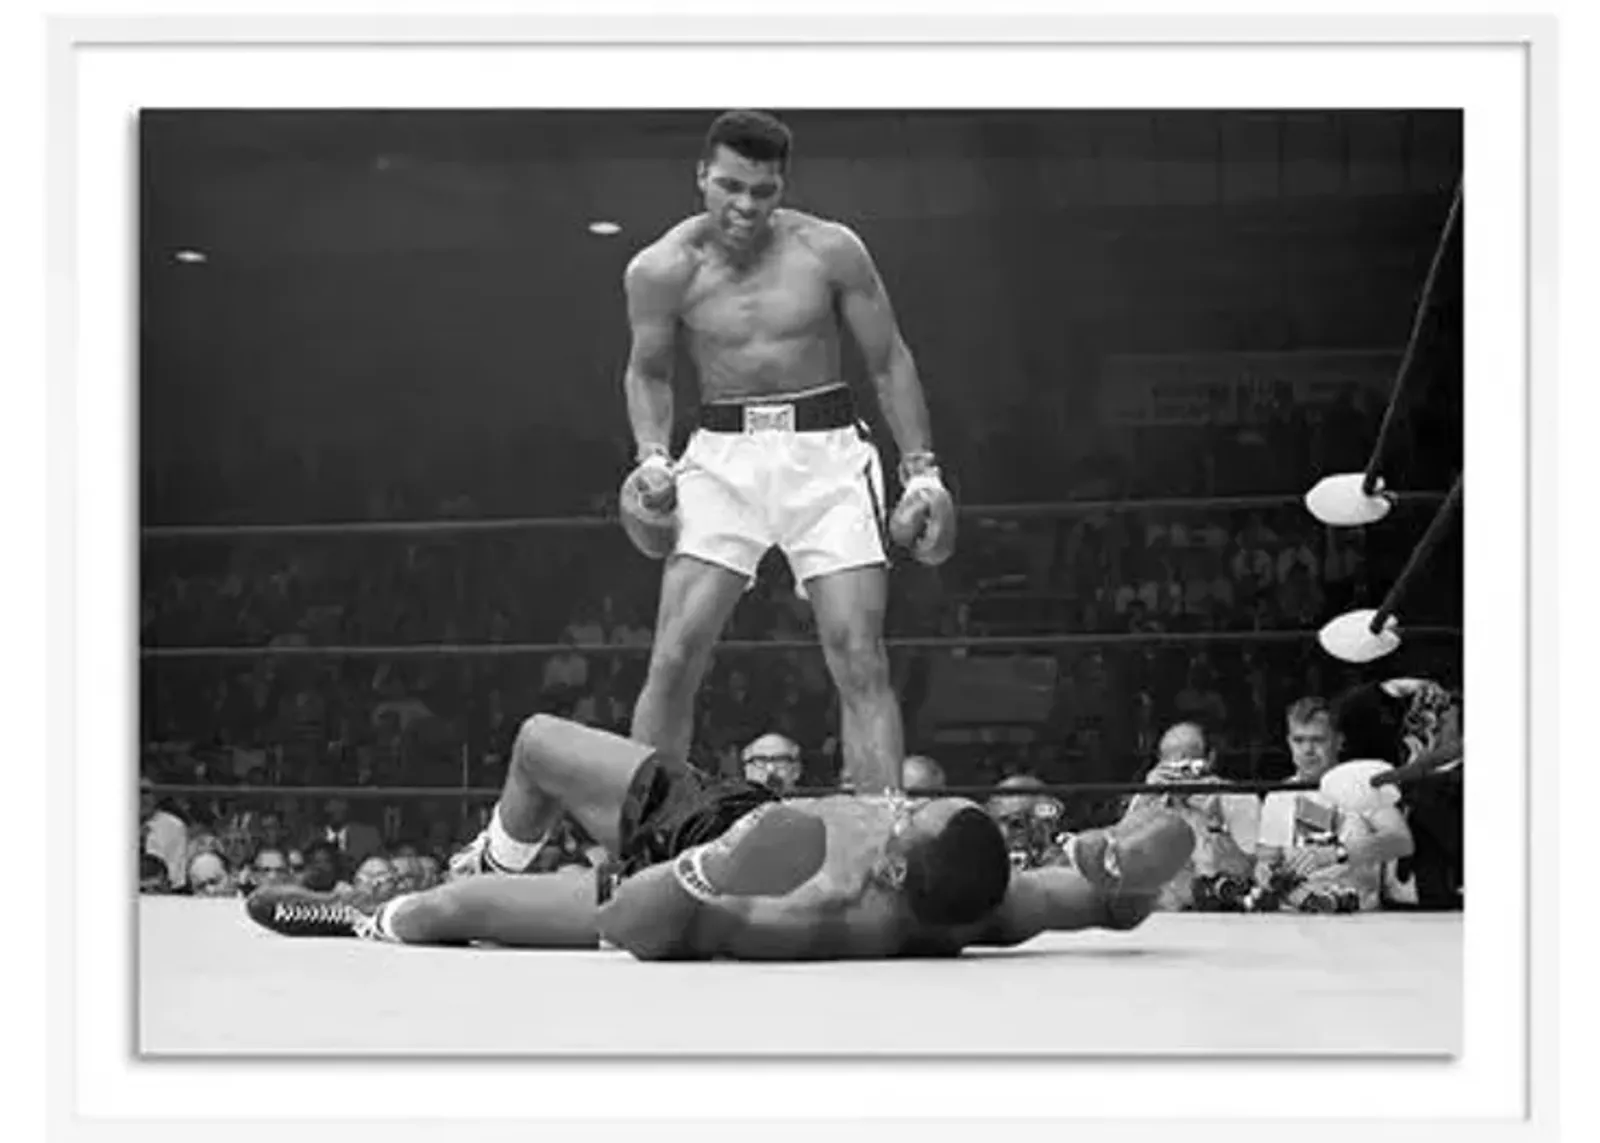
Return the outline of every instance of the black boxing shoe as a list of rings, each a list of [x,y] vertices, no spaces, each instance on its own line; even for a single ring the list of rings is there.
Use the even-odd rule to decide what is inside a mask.
[[[334,937],[368,939],[381,939],[377,918],[379,903],[369,899],[363,900],[316,892],[297,886],[269,886],[256,891],[246,900],[246,910],[251,919],[261,926],[281,935],[293,937]]]
[[[1106,927],[1125,929],[1137,925],[1154,910],[1159,891],[1182,871],[1192,856],[1196,839],[1192,829],[1177,813],[1157,812],[1129,819],[1105,829],[1086,831],[1073,837],[1068,856],[1072,866],[1104,895],[1107,910]]]

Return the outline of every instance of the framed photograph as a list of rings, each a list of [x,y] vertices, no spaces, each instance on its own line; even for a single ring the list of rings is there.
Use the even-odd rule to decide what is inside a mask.
[[[1192,1118],[1244,1135],[1413,1132],[1426,1119],[1549,1133],[1535,1077],[1553,1065],[1551,923],[1527,888],[1551,854],[1550,749],[1535,749],[1541,662],[1530,500],[1549,485],[1535,412],[1550,364],[1531,287],[1552,254],[1553,21],[749,16],[60,19],[50,25],[51,211],[52,445],[73,458],[53,521],[52,570],[79,588],[51,618],[73,653],[50,680],[76,697],[50,790],[55,948],[51,1016],[70,1032],[57,1124],[157,1122],[179,1134],[247,1114],[263,1133],[315,1118],[397,1134],[534,1119],[605,1138],[642,1127],[780,1139],[863,1121],[876,1136],[1091,1119],[1140,1135]],[[1495,694],[1473,716],[1474,751],[1500,760],[1494,788],[1464,780],[1465,694]],[[85,833],[137,855],[138,875],[91,876]]]

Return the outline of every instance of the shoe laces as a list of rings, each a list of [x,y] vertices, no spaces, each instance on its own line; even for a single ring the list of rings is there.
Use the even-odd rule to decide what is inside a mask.
[[[335,925],[348,925],[357,937],[369,938],[377,936],[376,918],[368,915],[345,902],[339,901],[288,901],[277,903],[274,907],[274,920],[280,924],[324,926]]]

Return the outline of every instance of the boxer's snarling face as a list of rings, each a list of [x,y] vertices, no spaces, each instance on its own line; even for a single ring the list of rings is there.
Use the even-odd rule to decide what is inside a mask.
[[[1336,740],[1328,716],[1319,715],[1304,722],[1289,721],[1288,741],[1297,777],[1304,780],[1316,780],[1332,766],[1336,757]]]
[[[724,145],[716,147],[710,159],[700,164],[698,181],[707,214],[724,244],[735,250],[747,249],[764,241],[772,213],[780,202],[784,186],[784,175],[780,162],[751,160]]]

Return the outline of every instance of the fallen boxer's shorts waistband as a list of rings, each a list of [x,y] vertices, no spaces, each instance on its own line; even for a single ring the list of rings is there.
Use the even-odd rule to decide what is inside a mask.
[[[858,424],[859,418],[852,392],[849,387],[841,384],[808,395],[785,399],[709,403],[701,406],[699,424],[702,430],[717,433],[743,433],[770,430],[797,432],[818,432],[851,427]]]

